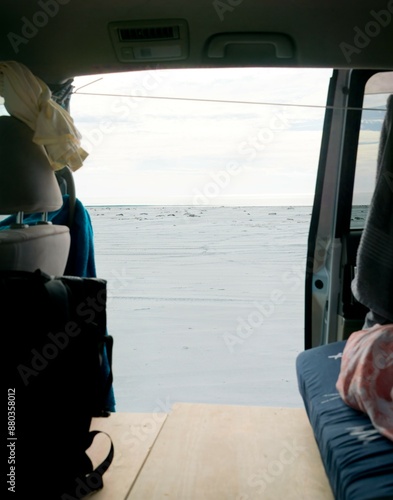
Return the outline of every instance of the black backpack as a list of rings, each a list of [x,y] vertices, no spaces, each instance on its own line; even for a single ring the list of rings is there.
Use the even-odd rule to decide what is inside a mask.
[[[28,498],[72,500],[80,499],[103,487],[103,476],[113,460],[114,451],[112,442],[109,435],[110,450],[99,466],[94,469],[86,452],[98,432],[89,430],[93,416],[107,417],[111,414],[106,411],[106,400],[112,387],[112,350],[113,338],[106,333],[106,281],[99,278],[51,277],[38,270],[34,273],[19,271],[0,271],[0,306],[2,310],[3,338],[7,338],[7,346],[4,355],[8,362],[7,375],[8,395],[7,488],[11,498]],[[104,355],[109,359],[109,374],[104,372],[102,363]]]

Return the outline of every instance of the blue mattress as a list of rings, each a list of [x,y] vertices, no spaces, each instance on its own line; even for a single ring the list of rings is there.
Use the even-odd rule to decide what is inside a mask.
[[[393,442],[380,434],[373,426],[369,418],[364,414],[347,406],[342,400],[335,386],[340,371],[341,355],[346,341],[309,349],[299,354],[296,363],[297,374],[299,387],[329,481],[336,500],[362,500],[393,499]]]

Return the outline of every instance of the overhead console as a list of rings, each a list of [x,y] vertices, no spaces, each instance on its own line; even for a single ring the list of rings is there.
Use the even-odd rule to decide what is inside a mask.
[[[110,36],[117,58],[120,62],[140,64],[146,62],[167,63],[185,60],[189,57],[190,51],[189,29],[187,21],[183,19],[169,19],[165,20],[138,20],[113,22],[108,25]],[[233,65],[246,63],[281,65],[290,64],[295,61],[296,54],[295,45],[291,37],[281,33],[259,32],[226,32],[214,34],[208,38],[201,53],[205,65]]]
[[[114,22],[109,24],[109,30],[111,38],[117,57],[120,62],[140,62],[147,61],[154,62],[184,60],[188,57],[189,49],[189,32],[187,22],[181,19],[173,20],[158,20],[128,21]]]

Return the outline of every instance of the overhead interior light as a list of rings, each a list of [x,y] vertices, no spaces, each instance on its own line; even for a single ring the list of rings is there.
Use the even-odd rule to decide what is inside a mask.
[[[188,26],[185,20],[179,19],[174,20],[159,20],[127,21],[115,22],[108,24],[111,40],[118,58],[122,62],[158,61],[179,60],[187,58],[189,49]]]

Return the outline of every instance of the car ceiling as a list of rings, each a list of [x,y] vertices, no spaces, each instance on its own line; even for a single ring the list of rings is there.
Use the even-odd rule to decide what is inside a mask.
[[[264,67],[279,66],[292,67],[393,69],[393,0],[188,0],[2,0],[0,6],[0,61],[15,60],[24,64],[48,83],[62,82],[75,76],[154,68],[259,66]],[[109,33],[109,22],[175,20],[185,21],[187,28],[186,38],[189,44],[183,59],[168,60],[119,61]],[[209,55],[212,36],[228,37],[224,52],[219,58]],[[291,56],[279,57],[274,44],[268,42],[277,35],[292,45]],[[234,34],[237,42],[232,43]]]

